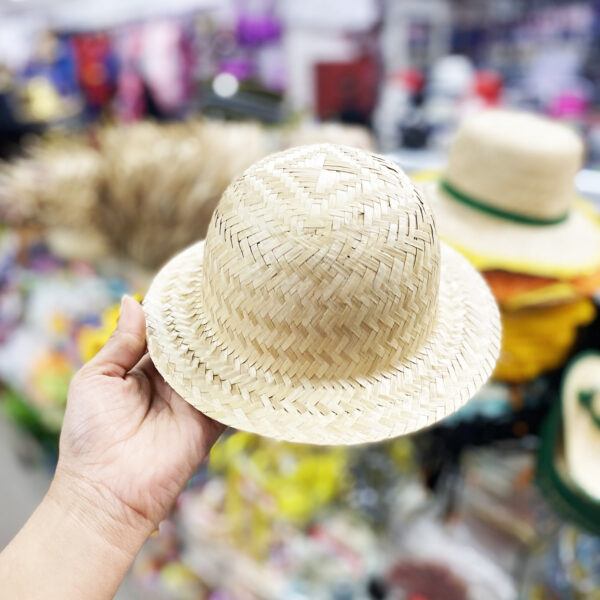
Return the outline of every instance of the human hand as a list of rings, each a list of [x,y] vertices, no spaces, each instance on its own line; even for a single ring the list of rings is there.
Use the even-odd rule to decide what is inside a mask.
[[[197,469],[224,428],[205,416],[182,399],[160,376],[145,351],[145,318],[141,306],[132,298],[124,297],[117,329],[101,351],[76,374],[71,383],[60,443],[60,452],[56,475],[50,492],[57,501],[71,505],[73,496],[82,497],[82,505],[90,508],[84,519],[99,518],[105,535],[123,538],[122,527],[127,527],[136,539],[141,534],[144,539],[161,521],[189,479]]]
[[[72,380],[61,437],[59,458],[56,473],[47,495],[18,534],[0,554],[0,598],[80,600],[107,600],[113,597],[142,544],[164,516],[181,490],[208,453],[224,427],[192,408],[165,383],[145,354],[145,320],[141,306],[131,298],[125,296],[117,330],[97,356],[85,365]]]

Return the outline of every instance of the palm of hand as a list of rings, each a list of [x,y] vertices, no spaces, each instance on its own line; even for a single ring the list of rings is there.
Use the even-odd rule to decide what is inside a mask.
[[[142,307],[129,305],[129,322],[118,327],[127,327],[132,331],[121,331],[120,350],[126,352],[113,363],[106,363],[106,355],[115,353],[117,334],[94,359],[77,374],[71,385],[61,440],[59,468],[100,489],[108,497],[155,525],[162,519],[188,480],[193,474],[222,430],[222,426],[201,414],[171,389],[158,373],[147,355],[137,362],[145,347]],[[130,371],[128,363],[136,365]]]

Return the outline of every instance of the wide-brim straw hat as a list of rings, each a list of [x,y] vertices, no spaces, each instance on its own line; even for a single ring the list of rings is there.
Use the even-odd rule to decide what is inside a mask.
[[[537,469],[538,481],[546,498],[560,515],[596,535],[600,535],[600,470],[598,458],[600,454],[600,353],[594,350],[588,350],[575,357],[564,370],[560,402],[555,403],[542,428]]]
[[[589,350],[577,356],[566,368],[562,388],[562,405],[564,425],[564,447],[566,463],[570,476],[577,486],[595,499],[600,507],[600,352]]]
[[[424,184],[423,188],[434,210],[442,238],[463,253],[480,270],[501,269],[535,275],[566,278],[590,273],[600,268],[600,222],[590,203],[576,197],[574,178],[582,163],[583,145],[579,137],[567,127],[536,115],[504,110],[489,110],[465,120],[459,129],[450,149],[447,169],[440,182]]]
[[[397,165],[379,156],[350,147],[324,144],[292,148],[259,161],[228,187],[214,213],[205,242],[197,243],[173,258],[156,276],[144,301],[149,353],[161,375],[182,397],[205,414],[229,426],[282,440],[320,444],[354,444],[391,438],[430,425],[461,407],[490,376],[499,351],[500,331],[498,308],[485,282],[463,256],[438,240],[433,215],[413,184]]]

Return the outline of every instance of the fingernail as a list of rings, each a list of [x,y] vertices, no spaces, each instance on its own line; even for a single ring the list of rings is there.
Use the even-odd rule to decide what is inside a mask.
[[[121,301],[119,319],[120,320],[123,315],[126,311],[127,310],[126,308],[128,301],[129,296],[126,294],[124,294],[121,299]]]

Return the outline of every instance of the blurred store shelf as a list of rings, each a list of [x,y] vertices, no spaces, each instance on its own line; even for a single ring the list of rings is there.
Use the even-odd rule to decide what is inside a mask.
[[[585,196],[593,201],[598,209],[600,209],[600,171],[588,169],[583,169],[578,174],[575,180],[578,191]]]

